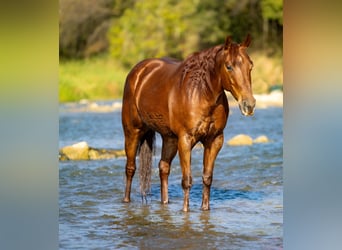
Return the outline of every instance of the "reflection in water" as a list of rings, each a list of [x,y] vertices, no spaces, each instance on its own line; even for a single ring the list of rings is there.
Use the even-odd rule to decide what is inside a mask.
[[[151,196],[142,205],[137,177],[134,178],[132,190],[132,200],[130,204],[122,203],[124,184],[124,174],[125,158],[94,161],[60,162],[60,205],[59,227],[60,249],[208,249],[282,249],[282,243],[282,115],[282,109],[266,109],[257,111],[253,119],[240,119],[239,112],[233,112],[225,132],[226,140],[237,133],[246,133],[254,138],[264,133],[273,141],[268,144],[258,144],[248,147],[231,147],[224,145],[217,159],[211,193],[211,211],[200,211],[202,195],[202,149],[195,149],[192,154],[193,186],[190,193],[190,213],[182,212],[183,195],[181,187],[181,171],[177,156],[172,165],[169,183],[170,204],[164,205],[160,203],[160,187],[157,167],[153,170]],[[107,148],[122,148],[123,140],[119,111],[105,114],[79,113],[69,113],[61,114],[60,125],[60,145],[70,144],[71,138],[76,138],[74,142],[86,140],[90,146],[113,145]],[[160,155],[156,155],[154,164],[156,167]],[[78,120],[77,126],[71,121]],[[77,129],[82,128],[82,133]]]

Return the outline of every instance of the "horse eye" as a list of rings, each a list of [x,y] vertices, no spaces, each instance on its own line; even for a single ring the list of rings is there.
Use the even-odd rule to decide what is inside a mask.
[[[226,67],[228,71],[232,71],[233,69],[234,68],[230,65],[226,65]]]

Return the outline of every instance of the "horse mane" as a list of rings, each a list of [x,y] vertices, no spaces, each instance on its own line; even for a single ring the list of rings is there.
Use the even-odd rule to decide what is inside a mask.
[[[192,96],[195,90],[199,91],[200,95],[204,95],[208,94],[208,84],[210,84],[210,76],[215,73],[215,69],[216,57],[219,51],[223,50],[223,45],[219,45],[197,52],[190,55],[185,59],[181,65],[182,69],[181,84],[187,84],[186,91],[188,96]]]

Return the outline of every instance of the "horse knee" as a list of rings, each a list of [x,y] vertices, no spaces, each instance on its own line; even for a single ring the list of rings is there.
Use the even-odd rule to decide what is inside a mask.
[[[183,177],[182,180],[182,188],[185,189],[190,189],[192,185],[192,177],[190,176],[186,177]]]
[[[204,185],[209,186],[211,185],[212,181],[212,175],[203,175],[202,177],[203,183]]]

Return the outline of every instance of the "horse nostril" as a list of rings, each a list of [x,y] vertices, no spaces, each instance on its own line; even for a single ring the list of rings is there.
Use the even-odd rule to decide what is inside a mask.
[[[244,108],[245,109],[249,109],[251,107],[247,101],[243,101],[242,104]]]
[[[248,111],[248,103],[245,101],[243,101],[242,104],[243,109],[246,111]]]
[[[242,106],[245,113],[248,114],[252,114],[254,109],[255,103],[251,104],[249,104],[251,103],[245,100],[242,101]]]
[[[245,105],[247,106],[244,106],[246,113],[249,113],[247,114],[251,113],[252,109],[253,108],[249,105]]]
[[[248,112],[251,113],[253,112],[253,107],[252,106],[248,106]]]

